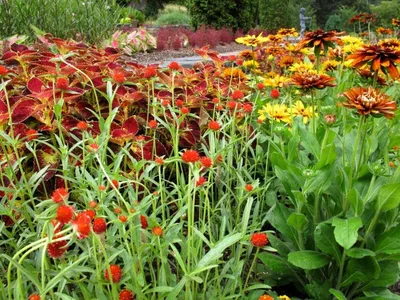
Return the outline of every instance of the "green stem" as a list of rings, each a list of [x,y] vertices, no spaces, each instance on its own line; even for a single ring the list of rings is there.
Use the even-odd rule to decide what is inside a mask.
[[[243,288],[245,289],[247,287],[249,279],[255,264],[256,258],[257,260],[257,256],[259,252],[259,249],[261,248],[257,247],[256,253],[254,257],[248,273],[246,278],[245,283]]]
[[[337,283],[336,285],[336,289],[339,290],[340,288],[343,275],[343,273],[346,257],[346,253],[344,248],[343,250],[342,259],[341,259],[339,272],[338,277]]]

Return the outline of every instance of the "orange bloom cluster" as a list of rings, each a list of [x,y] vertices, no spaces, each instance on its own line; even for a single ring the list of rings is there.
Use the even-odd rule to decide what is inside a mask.
[[[337,85],[333,82],[336,79],[325,74],[321,74],[311,71],[306,71],[308,72],[297,73],[292,76],[292,84],[293,84],[300,88],[304,90],[318,89],[322,89],[328,86],[333,87]]]

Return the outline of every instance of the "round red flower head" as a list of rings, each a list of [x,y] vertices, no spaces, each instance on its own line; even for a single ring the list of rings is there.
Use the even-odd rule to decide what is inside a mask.
[[[162,228],[159,226],[157,226],[153,228],[152,231],[155,236],[162,236],[163,232]]]
[[[105,232],[107,228],[107,226],[106,222],[104,218],[95,218],[93,221],[93,227],[92,225],[93,230],[96,234],[100,234]]]
[[[55,203],[59,203],[67,200],[69,195],[68,191],[64,188],[57,188],[53,193],[51,197],[52,199]]]
[[[254,246],[259,247],[264,247],[268,242],[268,238],[266,234],[264,233],[253,233],[253,235],[251,237],[251,241]]]
[[[275,89],[272,89],[270,95],[273,99],[275,99],[279,98],[280,94],[279,90]]]
[[[200,158],[200,157],[199,153],[195,150],[186,150],[182,155],[182,160],[187,163],[193,162],[191,163],[197,162]]]
[[[119,300],[134,300],[134,296],[133,292],[127,289],[122,290],[119,294]]]
[[[110,266],[110,271],[109,269],[106,269],[104,273],[104,276],[107,281],[110,281],[110,277],[111,277],[111,281],[114,283],[119,283],[122,277],[122,271],[120,267],[120,266],[113,264],[111,265]],[[110,276],[110,272],[111,270],[111,276]]]
[[[31,294],[28,299],[29,300],[40,300],[41,298],[39,294],[35,293],[33,294]]]
[[[56,215],[56,219],[62,223],[66,224],[67,223],[71,220],[73,216],[74,210],[72,206],[64,205],[62,205],[58,207]]]

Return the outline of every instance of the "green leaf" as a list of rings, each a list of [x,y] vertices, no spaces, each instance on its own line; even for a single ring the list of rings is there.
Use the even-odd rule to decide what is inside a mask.
[[[355,216],[359,216],[363,213],[364,209],[364,204],[356,188],[352,188],[348,193],[347,195],[347,199],[349,202],[354,212]]]
[[[358,231],[362,226],[362,222],[360,217],[352,217],[348,219],[343,219],[335,218],[331,224],[335,227],[334,234],[336,241],[345,249],[349,249],[356,243],[358,235]]]
[[[315,165],[316,169],[319,169],[325,166],[325,165],[329,165],[335,162],[336,160],[336,156],[337,156],[335,144],[333,144],[333,143],[329,145],[324,147],[324,148],[321,152],[321,157],[317,164]]]
[[[360,259],[356,259],[352,258],[348,263],[345,273],[343,282],[342,283],[342,287],[346,287],[352,283],[361,283],[365,282],[379,278],[379,275],[381,271],[380,267],[376,259],[370,256],[367,256]]]
[[[263,252],[258,255],[258,258],[264,263],[265,267],[273,272],[278,274],[281,275],[293,275],[293,272],[289,264],[288,264],[287,260],[277,255],[272,254],[267,252]]]
[[[268,239],[272,247],[276,249],[281,256],[286,257],[291,250],[285,242],[283,242],[273,234],[268,234]]]
[[[368,285],[364,287],[364,290],[368,290],[371,287],[388,287],[394,285],[397,281],[398,283],[399,275],[399,267],[398,263],[394,263],[391,261],[384,261],[379,263],[381,270],[381,272],[379,276],[376,280],[372,280]]]
[[[325,190],[331,183],[331,178],[332,170],[333,170],[331,166],[325,166],[325,167],[319,170],[315,171],[311,178],[308,178],[305,183],[303,188],[303,192],[304,194],[308,194],[313,192],[317,190]]]
[[[317,139],[316,138],[313,134],[306,130],[304,126],[299,126],[299,133],[301,141],[302,146],[306,149],[305,150],[313,154],[316,159],[319,160],[320,148],[320,146]]]
[[[224,250],[229,247],[236,243],[242,238],[242,234],[238,233],[235,234],[227,236],[216,244],[196,265],[196,269],[203,268],[221,257],[222,257]]]
[[[287,224],[291,226],[300,231],[302,231],[303,230],[305,225],[307,225],[308,221],[305,215],[300,213],[292,213],[289,217],[287,221]]]
[[[306,270],[318,269],[323,267],[328,264],[330,260],[328,256],[320,252],[307,250],[303,250],[305,251],[290,252],[288,256],[288,261],[295,266]]]
[[[382,235],[379,235],[376,240],[376,245],[375,243],[374,251],[378,254],[396,254],[400,253],[400,226],[397,226],[392,228],[386,232]]]
[[[277,230],[283,235],[283,239],[290,240],[294,243],[296,241],[297,233],[294,228],[293,228],[287,224],[287,220],[290,216],[291,212],[287,207],[280,203],[276,203],[276,205],[271,208],[268,212],[267,215],[267,219],[273,227]]]
[[[400,202],[400,184],[396,183],[391,183],[393,184],[387,184],[381,187],[378,194],[377,205],[377,209],[383,212],[393,209],[399,206]]]
[[[367,291],[363,293],[367,296],[358,299],[362,300],[366,299],[371,300],[400,300],[400,296],[393,293],[389,290],[385,289],[384,290],[374,291]]]
[[[329,288],[329,292],[338,300],[347,300],[347,299],[343,293],[341,291],[333,289],[332,287],[330,290]]]
[[[375,252],[372,251],[367,249],[359,248],[352,248],[347,250],[346,251],[346,255],[350,257],[359,259],[364,257],[367,256],[374,256],[376,255]]]
[[[337,263],[339,263],[341,259],[341,250],[339,245],[336,241],[333,233],[334,229],[330,224],[326,223],[320,223],[316,228],[314,232],[314,237],[317,248],[320,249],[323,253],[328,254],[333,256]]]

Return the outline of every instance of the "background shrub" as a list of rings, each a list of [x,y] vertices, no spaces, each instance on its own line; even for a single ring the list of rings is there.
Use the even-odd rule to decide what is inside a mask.
[[[163,10],[159,13],[159,16],[155,22],[155,25],[159,26],[162,25],[175,25],[190,24],[191,22],[191,18],[186,7],[178,5],[166,5]]]
[[[400,14],[400,0],[394,0],[390,1],[383,1],[378,5],[372,5],[370,6],[371,12],[375,14],[376,18],[376,25],[379,26],[388,27],[392,27],[392,18],[399,18]]]
[[[44,31],[61,38],[68,38],[83,39],[88,42],[93,43],[99,42],[112,34],[118,21],[120,14],[120,6],[116,4],[111,0],[98,0],[94,1],[80,0],[19,0],[1,2],[0,9],[0,38],[7,37],[16,34],[23,34],[33,38],[34,34],[30,27],[31,24]]]

